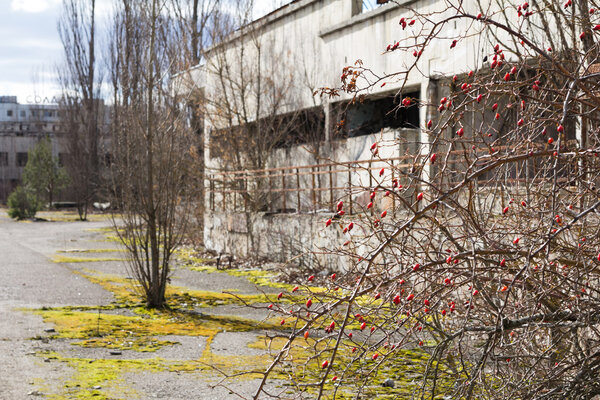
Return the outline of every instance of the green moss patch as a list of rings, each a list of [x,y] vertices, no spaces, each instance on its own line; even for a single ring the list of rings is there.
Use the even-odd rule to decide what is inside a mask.
[[[31,310],[36,314],[42,316],[45,322],[54,324],[57,333],[54,338],[84,339],[109,336],[113,338],[150,337],[173,335],[211,337],[221,331],[236,332],[244,332],[262,329],[276,329],[277,325],[265,322],[259,322],[235,316],[223,316],[140,309],[144,310],[141,315],[131,316],[104,314],[89,312],[57,310],[50,309],[48,310]]]
[[[131,350],[139,352],[153,352],[167,346],[180,344],[176,341],[162,340],[152,337],[127,337],[119,338],[112,336],[108,336],[106,337],[86,339],[82,341],[71,343],[75,345],[88,348],[101,348],[125,350]]]

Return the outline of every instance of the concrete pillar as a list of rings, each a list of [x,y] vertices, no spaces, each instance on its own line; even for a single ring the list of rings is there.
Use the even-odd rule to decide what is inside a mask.
[[[325,118],[325,125],[324,129],[325,139],[326,143],[329,143],[331,139],[331,107],[331,103],[327,100],[323,105],[323,110]]]
[[[350,6],[351,12],[351,16],[357,15],[362,13],[362,0],[349,0],[351,3],[351,8]]]
[[[419,141],[420,143],[420,153],[424,158],[431,152],[431,136],[429,131],[427,128],[427,121],[434,120],[436,110],[434,105],[436,102],[438,87],[438,83],[436,79],[428,78],[423,80],[420,87],[420,98],[423,103],[427,104],[427,106],[420,107],[419,121],[420,129]],[[427,181],[432,177],[431,164],[426,161],[423,172],[423,178]]]

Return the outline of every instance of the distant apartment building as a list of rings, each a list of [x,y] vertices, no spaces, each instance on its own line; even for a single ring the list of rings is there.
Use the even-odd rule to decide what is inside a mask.
[[[60,113],[64,112],[59,104],[59,100],[53,98],[49,100],[36,98],[34,103],[18,104],[16,96],[0,96],[0,203],[5,203],[10,193],[20,184],[24,168],[28,160],[28,153],[41,139],[46,137],[50,138],[53,155],[58,158],[60,164],[67,162],[69,155],[69,140],[70,134],[68,124],[62,122],[69,120]],[[97,100],[101,117],[98,122],[98,131],[100,135],[98,151],[100,162],[100,168],[105,168],[110,162],[110,136],[107,127],[110,121],[110,107],[106,106],[102,100]],[[70,200],[70,187],[63,193],[62,200]]]
[[[53,154],[61,160],[64,158],[64,151],[58,139],[61,129],[59,118],[59,105],[42,103],[38,104],[18,104],[16,96],[0,96],[0,202],[5,202],[11,191],[20,183],[23,170],[28,160],[28,153],[42,138],[47,137],[51,138]]]

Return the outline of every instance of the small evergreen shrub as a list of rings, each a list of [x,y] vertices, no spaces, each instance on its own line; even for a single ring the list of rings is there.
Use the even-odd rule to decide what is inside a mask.
[[[22,186],[18,186],[8,197],[8,215],[12,218],[19,220],[30,218],[33,218],[40,208],[40,203],[36,196]]]

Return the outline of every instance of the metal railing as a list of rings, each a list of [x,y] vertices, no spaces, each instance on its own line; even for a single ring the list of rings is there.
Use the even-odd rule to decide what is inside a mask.
[[[207,169],[206,177],[208,181],[207,191],[210,210],[245,211],[279,213],[327,211],[336,210],[337,201],[343,200],[345,204],[344,209],[347,214],[362,211],[367,203],[368,193],[373,190],[393,190],[395,180],[402,189],[402,196],[408,200],[417,194],[416,182],[403,187],[403,179],[425,163],[427,155],[408,155],[382,159],[359,160],[270,168],[255,170],[221,171]],[[538,174],[539,166],[535,161],[525,160],[514,165],[513,177],[504,177],[503,183],[516,184],[529,184],[533,181],[547,179]],[[465,152],[457,150],[451,152],[446,164],[454,166],[446,173],[455,177],[446,178],[446,184],[460,182],[468,164],[459,156]],[[437,153],[438,165],[430,166],[430,177],[434,175],[448,153]],[[397,191],[395,196],[390,196],[386,207],[395,212],[399,200]],[[493,185],[497,183],[495,178],[483,175],[477,182],[482,185]],[[477,149],[477,155],[489,154],[490,149]],[[383,176],[378,172],[384,167]],[[495,150],[505,150],[506,146]],[[544,149],[540,146],[537,151]]]

